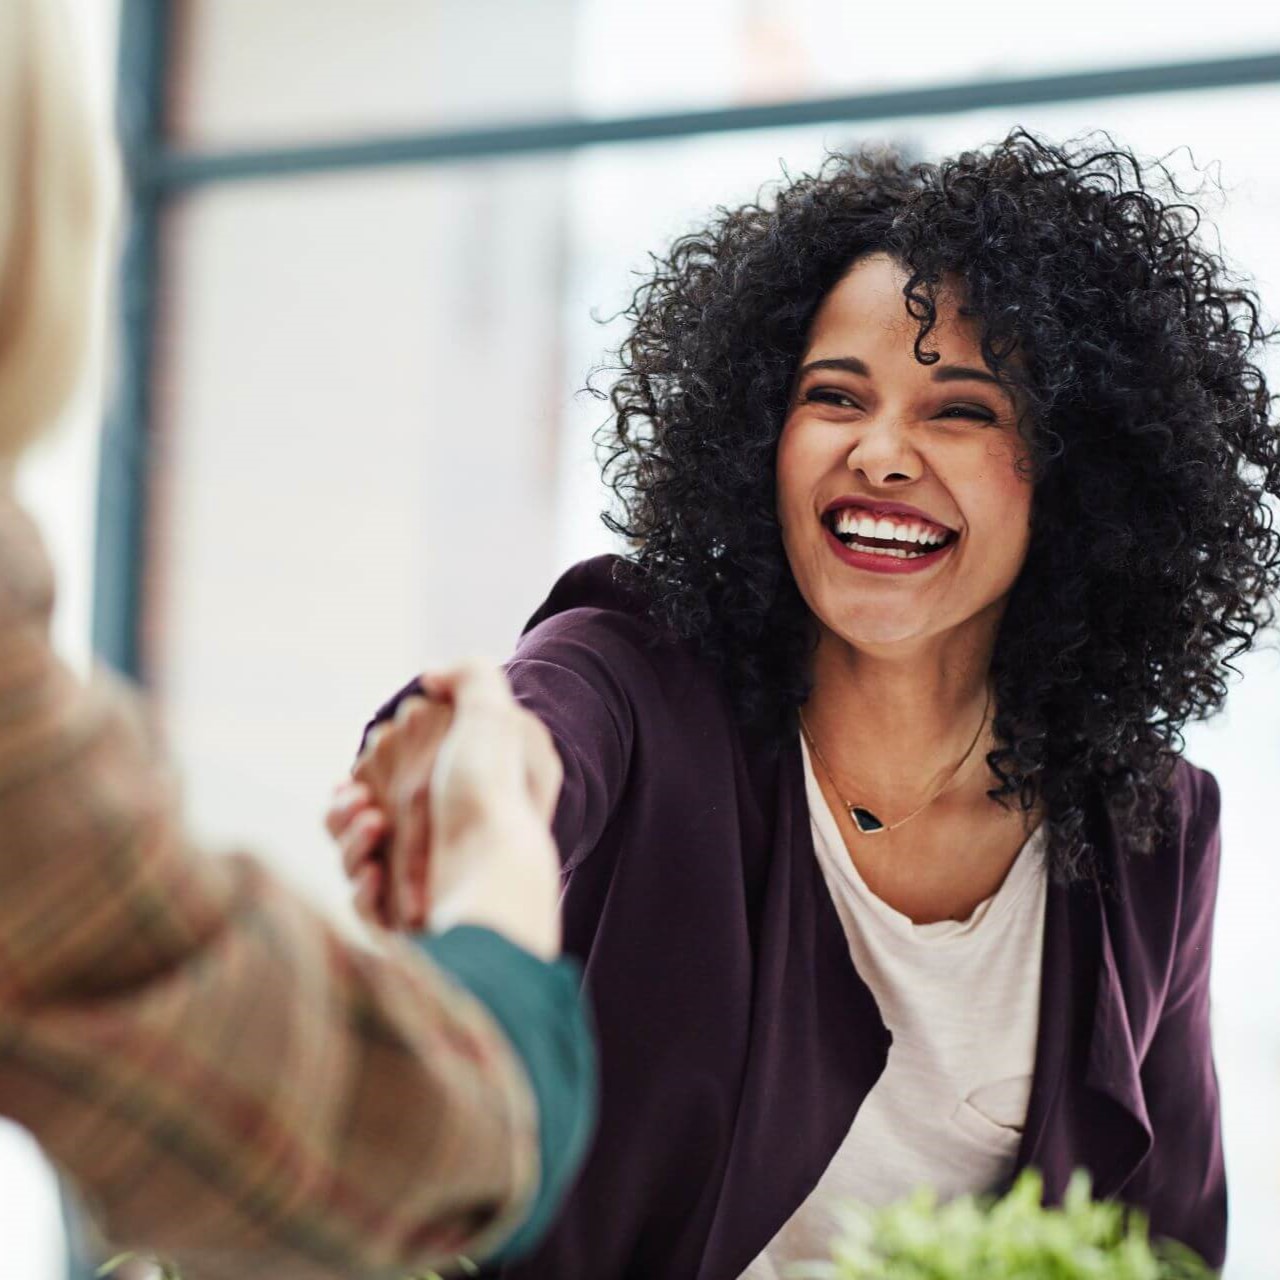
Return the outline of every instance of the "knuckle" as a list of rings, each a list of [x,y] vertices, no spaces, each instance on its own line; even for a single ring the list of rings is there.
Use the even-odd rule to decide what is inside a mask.
[[[430,803],[432,792],[430,776],[421,774],[414,778],[405,791],[405,802],[410,808],[417,809],[423,808]]]
[[[367,876],[362,874],[354,877],[353,893],[352,902],[357,911],[363,915],[369,910],[371,903],[371,887]]]
[[[434,746],[444,735],[448,729],[453,719],[453,712],[451,708],[441,703],[432,703],[424,710],[420,723],[422,735]]]
[[[356,880],[360,875],[364,859],[361,851],[350,841],[344,841],[341,846],[341,856],[343,868],[349,879]]]
[[[420,695],[411,695],[403,700],[397,708],[394,719],[397,724],[410,727],[420,724],[428,715],[432,704],[424,697]]]

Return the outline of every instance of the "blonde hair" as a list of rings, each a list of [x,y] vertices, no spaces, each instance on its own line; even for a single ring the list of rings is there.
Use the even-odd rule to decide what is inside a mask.
[[[83,88],[84,78],[59,0],[0,0],[0,462],[8,461],[55,419],[80,376],[96,315],[92,302],[105,233],[109,188],[102,131],[89,108]]]

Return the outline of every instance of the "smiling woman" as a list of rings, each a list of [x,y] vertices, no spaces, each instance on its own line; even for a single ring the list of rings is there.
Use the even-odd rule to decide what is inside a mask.
[[[1032,490],[1013,397],[982,365],[981,334],[974,320],[961,314],[959,281],[939,297],[933,363],[918,359],[915,328],[902,303],[909,272],[879,252],[859,260],[823,301],[815,316],[777,448],[777,508],[783,546],[797,587],[816,623],[815,673],[829,672],[821,687],[841,692],[848,713],[905,671],[908,700],[894,747],[871,753],[838,725],[842,708],[812,697],[802,724],[832,796],[860,835],[889,834],[920,814],[947,788],[956,802],[956,776],[983,734],[990,698],[987,675],[998,624],[1028,548]],[[965,914],[999,885],[1027,832],[1010,845],[991,830],[1005,815],[972,795],[983,818],[981,835],[999,854],[991,873],[976,885],[969,874],[950,900],[923,901],[919,873],[898,859],[893,870],[904,882],[895,895],[874,865],[861,869],[880,894],[918,920]],[[919,796],[909,759],[926,759],[967,721],[977,725],[959,762]],[[858,777],[871,795],[890,796],[898,819],[844,798],[836,775]],[[878,753],[881,769],[850,764]],[[833,745],[834,768],[818,745],[818,736]],[[956,837],[952,818],[942,840]],[[962,700],[981,703],[966,715]]]
[[[983,360],[976,322],[960,315],[954,292],[942,301],[933,337],[940,360],[922,364],[915,351],[916,328],[903,308],[903,290],[910,274],[884,253],[863,258],[825,298],[815,318],[777,450],[777,506],[785,551],[798,587],[822,632],[860,652],[914,641],[917,650],[933,636],[985,630],[988,650],[1005,600],[1024,561],[1029,535],[1032,485],[1020,462],[1023,451],[1012,396],[969,363]],[[851,576],[844,565],[866,571]]]
[[[1077,1166],[1091,1171],[1095,1193],[1141,1206],[1157,1234],[1184,1240],[1217,1266],[1225,1255],[1226,1197],[1207,995],[1218,862],[1218,787],[1180,755],[1182,725],[1220,706],[1228,663],[1270,618],[1280,552],[1266,503],[1280,492],[1280,446],[1257,361],[1265,339],[1254,299],[1195,238],[1195,213],[1162,190],[1163,177],[1105,141],[1058,148],[1017,131],[1001,144],[934,165],[906,165],[890,154],[843,157],[676,242],[635,296],[602,444],[629,557],[586,562],[566,574],[531,623],[508,670],[519,699],[549,726],[566,768],[555,828],[565,870],[565,946],[584,961],[602,1053],[602,1115],[596,1147],[561,1219],[536,1256],[502,1274],[570,1280],[631,1275],[774,1280],[794,1261],[824,1253],[842,1199],[883,1204],[926,1182],[945,1197],[997,1189],[1033,1165],[1056,1201]],[[355,873],[377,850],[353,828],[339,837]]]

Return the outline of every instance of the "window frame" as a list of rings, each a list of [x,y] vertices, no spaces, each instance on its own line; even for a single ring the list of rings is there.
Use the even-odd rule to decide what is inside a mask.
[[[141,638],[150,475],[152,470],[154,339],[166,276],[160,241],[168,202],[194,189],[284,176],[444,164],[569,152],[583,148],[826,124],[867,122],[1144,95],[1280,84],[1280,53],[1132,66],[1020,78],[983,79],[846,96],[601,119],[559,119],[272,148],[196,151],[174,147],[166,132],[173,32],[172,6],[152,0],[121,0],[117,116],[130,208],[115,294],[120,361],[113,398],[105,417],[100,454],[93,585],[93,648],[99,657],[125,675],[145,683],[147,676]]]

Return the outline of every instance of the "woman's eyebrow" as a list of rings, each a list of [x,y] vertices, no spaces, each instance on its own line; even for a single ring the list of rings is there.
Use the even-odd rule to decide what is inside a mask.
[[[838,370],[864,377],[870,377],[869,369],[866,364],[856,357],[835,357],[815,360],[807,363],[800,368],[796,377],[801,377],[814,370],[830,369]]]
[[[869,367],[860,358],[850,356],[824,358],[808,362],[799,369],[797,379],[813,371],[826,369],[842,371],[861,377],[870,377]],[[975,367],[958,365],[940,365],[933,367],[931,374],[933,380],[939,382],[950,382],[976,380],[1000,386],[999,380],[987,370]]]
[[[932,372],[932,380],[940,382],[979,380],[1001,386],[999,380],[987,370],[967,366],[947,365],[935,366]]]

